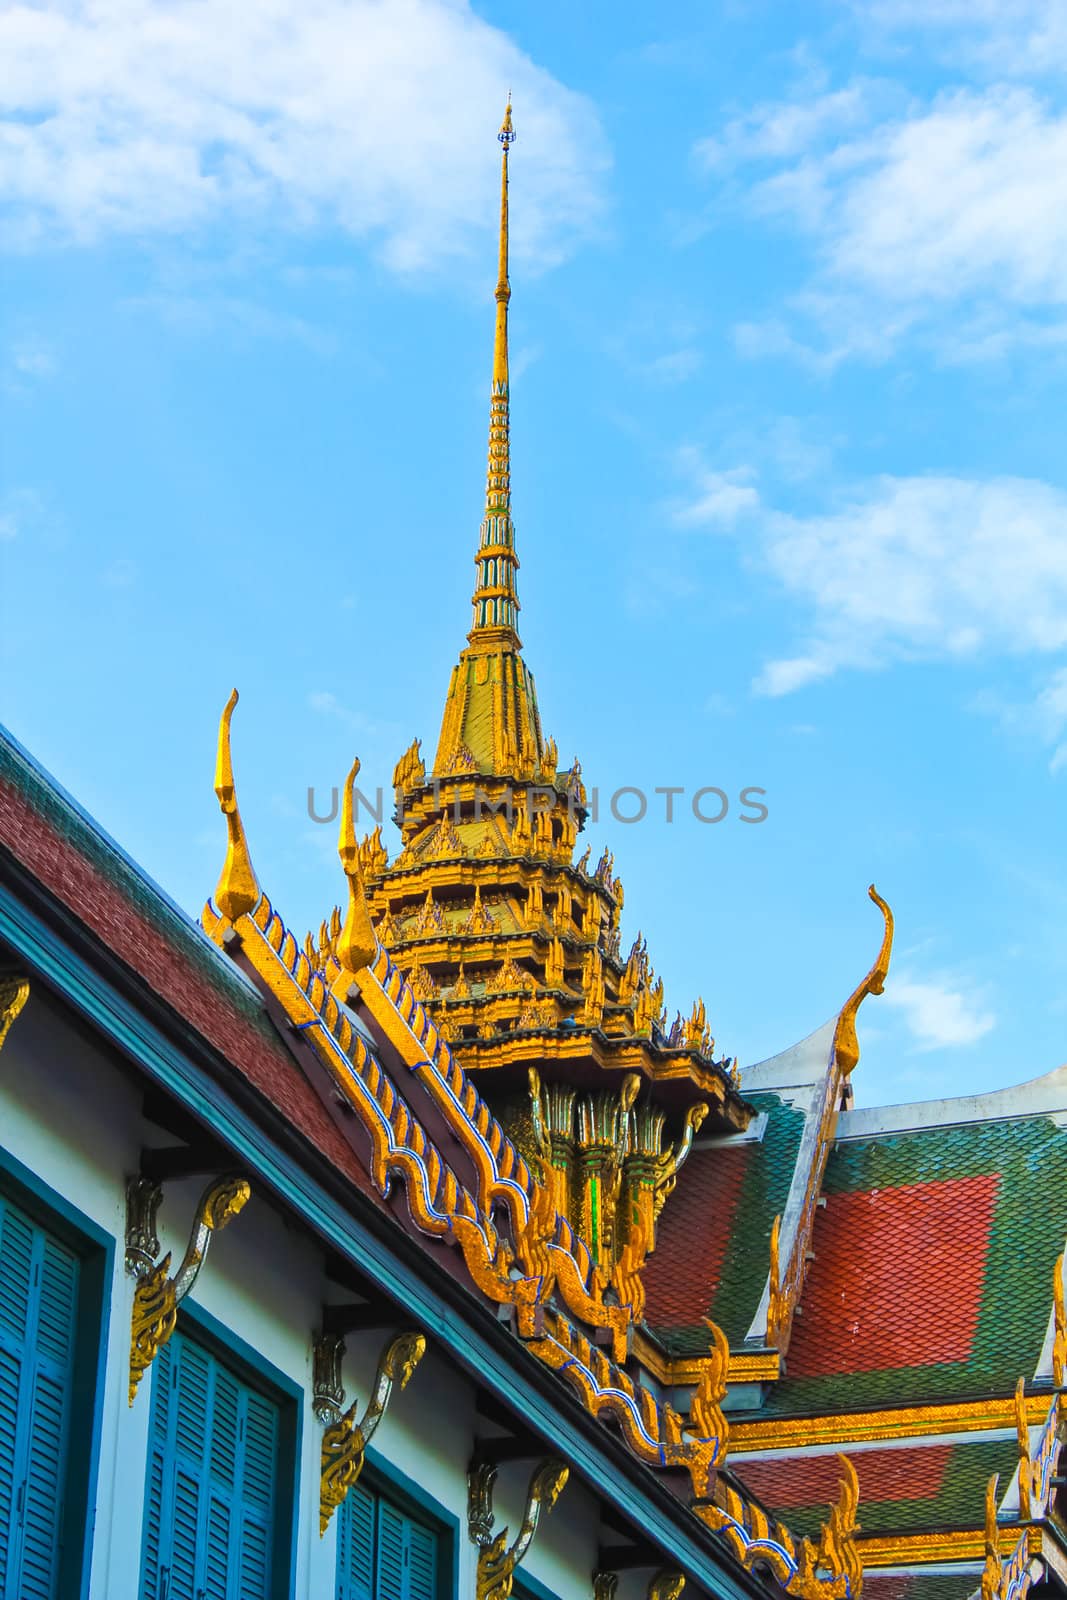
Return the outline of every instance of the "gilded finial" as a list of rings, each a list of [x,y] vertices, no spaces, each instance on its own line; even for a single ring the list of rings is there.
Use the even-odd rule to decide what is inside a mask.
[[[227,853],[214,896],[216,906],[232,924],[243,914],[252,911],[260,900],[261,892],[251,861],[246,837],[237,802],[231,755],[230,730],[232,715],[240,697],[235,687],[228,699],[220,720],[214,789],[227,824]]]
[[[367,904],[354,823],[353,790],[360,768],[360,760],[356,758],[345,782],[342,796],[339,843],[339,855],[348,883],[348,904],[343,924],[335,945],[336,958],[347,973],[358,973],[373,960],[378,947]]]
[[[884,921],[884,930],[880,950],[870,970],[849,998],[839,1015],[834,1036],[834,1058],[842,1077],[848,1077],[858,1062],[860,1053],[856,1029],[856,1017],[862,1000],[869,994],[881,995],[890,966],[894,929],[894,921],[891,909],[872,883],[868,890],[869,897],[882,913]]]
[[[496,303],[485,515],[476,560],[478,579],[473,600],[472,644],[478,635],[490,632],[493,638],[505,637],[511,648],[518,648],[517,626],[518,604],[515,575],[518,564],[510,512],[510,439],[509,404],[508,307],[510,301],[508,158],[515,136],[509,99],[498,137],[502,147],[500,220]]]

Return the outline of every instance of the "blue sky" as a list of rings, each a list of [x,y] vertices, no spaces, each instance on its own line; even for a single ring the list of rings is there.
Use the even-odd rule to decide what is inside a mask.
[[[1067,464],[1063,443],[1067,291],[1067,7],[1030,0],[805,0],[801,3],[464,5],[443,0],[234,0],[71,0],[0,7],[0,52],[6,64],[0,144],[0,606],[4,721],[180,902],[195,912],[216,881],[224,835],[211,788],[216,720],[232,683],[242,690],[234,731],[239,792],[261,881],[295,930],[317,923],[341,892],[334,831],[307,818],[307,787],[326,798],[358,751],[371,788],[416,734],[434,746],[449,670],[465,635],[484,478],[500,111],[514,91],[512,369],[513,481],[524,639],[546,727],[596,786],[765,788],[767,822],[702,826],[689,814],[592,828],[594,854],[609,843],[626,886],[626,938],[644,931],[672,1013],[703,994],[720,1048],[750,1063],[799,1039],[837,1009],[873,959],[881,925],[864,892],[873,878],[897,913],[897,945],[887,995],[864,1005],[856,1099],[866,1104],[992,1088],[1050,1070],[1067,1056],[1064,800],[1067,783]]]

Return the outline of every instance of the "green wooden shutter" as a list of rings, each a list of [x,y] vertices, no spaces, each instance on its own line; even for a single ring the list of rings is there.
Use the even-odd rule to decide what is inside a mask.
[[[164,1544],[169,1547],[169,1531],[164,1535],[163,1522],[166,1515],[169,1525],[169,1510],[173,1497],[173,1456],[170,1436],[172,1375],[171,1349],[169,1343],[158,1351],[153,1366],[148,1475],[144,1521],[141,1600],[160,1600],[160,1577]]]
[[[374,1564],[376,1497],[358,1481],[349,1492],[341,1511],[339,1533],[338,1568],[338,1600],[374,1600]]]
[[[276,1402],[252,1389],[196,1341],[178,1331],[156,1357],[140,1600],[270,1600],[280,1416]]]
[[[439,1535],[431,1526],[405,1512],[385,1497],[357,1484],[350,1492],[341,1511],[338,1556],[338,1600],[438,1600]]]
[[[0,1197],[0,1600],[52,1600],[57,1593],[77,1308],[78,1264],[76,1256],[10,1202]]]
[[[438,1536],[434,1531],[416,1522],[409,1522],[407,1556],[408,1560],[407,1581],[404,1600],[436,1600],[438,1561]]]

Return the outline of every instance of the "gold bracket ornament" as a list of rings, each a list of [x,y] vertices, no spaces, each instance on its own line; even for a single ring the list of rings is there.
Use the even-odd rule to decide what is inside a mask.
[[[615,1600],[616,1593],[620,1575],[614,1571],[596,1571],[593,1576],[593,1600]]]
[[[381,1421],[395,1387],[404,1388],[424,1355],[426,1346],[425,1335],[409,1331],[393,1338],[384,1350],[378,1364],[373,1390],[365,1412],[357,1423],[355,1417],[358,1401],[326,1428],[322,1440],[320,1491],[320,1537],[324,1535],[335,1510],[341,1505],[362,1471],[366,1447]]]
[[[468,1532],[471,1542],[478,1546],[476,1600],[508,1600],[512,1593],[515,1571],[524,1558],[536,1533],[542,1516],[551,1512],[568,1480],[569,1468],[557,1458],[547,1458],[536,1468],[529,1483],[523,1520],[518,1535],[511,1545],[507,1546],[507,1526],[494,1535],[493,1489],[498,1469],[496,1464],[487,1460],[474,1460],[468,1472]]]
[[[678,1600],[686,1585],[685,1575],[675,1570],[665,1569],[652,1578],[648,1588],[648,1600]]]
[[[194,1286],[207,1255],[212,1235],[226,1226],[243,1208],[251,1193],[249,1182],[243,1177],[214,1178],[204,1193],[198,1206],[188,1247],[174,1277],[168,1276],[172,1257],[170,1251],[155,1264],[137,1261],[130,1267],[130,1227],[127,1233],[128,1269],[139,1278],[135,1291],[132,1315],[128,1404],[132,1406],[140,1381],[160,1348],[169,1341],[176,1323],[178,1306]],[[154,1206],[149,1225],[154,1234]],[[132,1179],[127,1195],[137,1182]]]
[[[345,1397],[341,1374],[341,1364],[346,1346],[342,1335],[326,1331],[316,1337],[313,1346],[313,1372],[312,1405],[314,1413],[322,1425],[326,1427],[339,1421]]]
[[[162,1201],[162,1188],[153,1179],[143,1175],[134,1175],[127,1180],[126,1200],[125,1268],[127,1273],[140,1281],[145,1279],[152,1271],[161,1249],[156,1228],[158,1209]]]
[[[0,1050],[3,1045],[12,1026],[25,1004],[30,992],[29,981],[23,975],[11,972],[0,974]]]

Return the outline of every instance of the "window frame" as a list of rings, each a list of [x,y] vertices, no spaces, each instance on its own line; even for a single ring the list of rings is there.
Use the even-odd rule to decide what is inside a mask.
[[[521,1566],[516,1570],[514,1584],[514,1600],[559,1600],[559,1597],[542,1582],[531,1574],[527,1574]]]
[[[390,1500],[399,1511],[430,1526],[438,1537],[437,1580],[440,1600],[455,1600],[459,1593],[460,1518],[426,1491],[422,1485],[409,1477],[377,1448],[368,1445],[359,1482],[377,1496]],[[338,1524],[334,1570],[335,1591],[337,1582],[337,1567],[340,1557],[340,1528]],[[336,1515],[338,1519],[345,1514],[343,1504]]]
[[[294,1591],[301,1506],[300,1456],[302,1436],[304,1388],[270,1362],[228,1326],[195,1302],[186,1301],[181,1304],[175,1331],[201,1346],[224,1367],[230,1369],[243,1383],[277,1403],[279,1414],[278,1457],[272,1550],[271,1600],[288,1600]],[[152,1433],[146,1433],[143,1504],[147,1506],[147,1495]],[[138,1568],[138,1582],[143,1569],[146,1528],[142,1511],[141,1553]]]
[[[0,1145],[0,1192],[75,1254],[80,1261],[67,1453],[64,1465],[63,1523],[56,1593],[87,1600],[91,1582],[96,1505],[106,1388],[111,1306],[117,1240],[6,1149]],[[89,1441],[86,1449],[70,1447],[74,1439]]]

